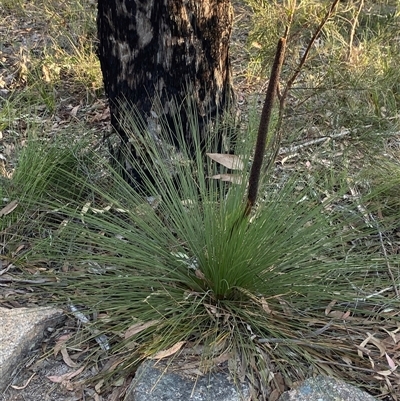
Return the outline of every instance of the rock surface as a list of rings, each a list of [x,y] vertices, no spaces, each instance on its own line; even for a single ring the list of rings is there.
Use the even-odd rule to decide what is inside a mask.
[[[64,318],[62,310],[50,308],[22,308],[10,309],[0,308],[0,393],[2,393],[18,369],[25,356],[31,351],[40,345],[46,330],[59,324]]]
[[[323,376],[319,376],[307,379],[297,388],[287,392],[283,393],[279,400],[280,401],[378,401],[374,397],[356,387],[341,381],[335,380],[335,379]]]
[[[184,377],[179,374],[166,372],[154,366],[154,362],[150,361],[144,363],[140,366],[132,383],[130,390],[125,399],[127,401],[248,401],[250,392],[248,387],[244,385],[238,385],[228,380],[227,373],[218,372],[208,375],[201,376],[195,381]]]
[[[228,380],[227,375],[223,373],[219,373],[203,376],[195,382],[174,373],[166,373],[161,369],[155,368],[153,362],[149,361],[143,364],[138,370],[125,401],[248,401],[250,392],[249,388],[243,384],[239,389],[235,384]],[[323,376],[318,376],[306,380],[297,388],[282,394],[278,401],[378,401],[374,397],[356,387],[339,380]]]

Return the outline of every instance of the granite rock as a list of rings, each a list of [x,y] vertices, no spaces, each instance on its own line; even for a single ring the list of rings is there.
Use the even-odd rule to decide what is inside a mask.
[[[320,375],[316,377],[307,379],[296,388],[282,394],[278,401],[378,401],[373,396],[352,385],[349,384],[342,381]]]
[[[62,310],[50,308],[18,308],[12,309],[0,308],[0,393],[4,391],[9,382],[20,367],[21,363],[32,350],[39,346],[43,339],[45,332],[51,327],[55,327],[63,321],[64,317]]]
[[[159,369],[153,361],[145,361],[138,369],[129,391],[124,401],[248,401],[250,392],[248,386],[243,384],[239,385],[230,380],[228,372],[217,372],[208,374],[201,376],[194,380],[184,377],[178,373],[164,372],[163,368]]]

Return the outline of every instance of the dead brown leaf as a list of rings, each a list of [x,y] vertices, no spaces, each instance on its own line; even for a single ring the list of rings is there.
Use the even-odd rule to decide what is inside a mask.
[[[207,156],[218,163],[229,169],[238,170],[242,170],[244,169],[244,165],[240,157],[241,156],[230,154],[208,153],[207,152]]]
[[[36,374],[36,371],[35,374],[34,372],[23,386],[19,386],[11,385],[10,387],[17,390],[22,390],[26,388],[28,386],[30,382]]]
[[[349,317],[350,313],[349,311],[344,312],[335,310],[329,312],[328,316],[334,318],[334,319],[345,320]]]
[[[325,315],[327,315],[331,312],[332,308],[336,303],[337,302],[336,300],[332,300],[328,305],[325,310]]]
[[[274,401],[278,400],[281,394],[282,394],[278,389],[274,389],[270,394],[268,400],[269,401]]]
[[[386,352],[386,348],[382,342],[378,339],[374,337],[368,333],[367,334],[372,337],[370,337],[370,342],[378,348],[380,352],[380,357],[382,357],[384,356]]]
[[[385,370],[383,371],[378,371],[377,373],[380,375],[384,376],[388,376],[392,374],[394,372],[391,370]]]
[[[85,368],[85,366],[82,366],[81,368],[75,371],[67,373],[63,375],[57,376],[56,375],[52,376],[47,376],[47,378],[51,381],[55,383],[60,383],[67,382],[71,379],[75,377],[81,373]]]
[[[63,347],[61,350],[61,352],[63,359],[67,366],[72,367],[70,368],[74,368],[80,365],[76,364],[78,363],[73,362],[68,353],[68,351],[66,347]]]
[[[75,118],[76,118],[78,110],[79,110],[80,106],[81,105],[76,105],[78,106],[73,107],[71,111],[70,110],[70,115]]]
[[[137,334],[146,329],[159,323],[159,321],[157,320],[153,320],[145,323],[141,322],[139,322],[129,327],[126,331],[123,338],[128,339],[136,334]]]
[[[18,201],[17,200],[13,200],[0,210],[0,217],[1,217],[5,216],[9,214],[13,211],[15,210],[18,205]]]
[[[215,179],[220,180],[224,182],[231,182],[235,184],[241,184],[242,182],[242,178],[240,175],[234,174],[219,174],[211,176],[212,179]]]
[[[161,351],[149,358],[151,359],[160,360],[167,357],[172,355],[179,351],[186,342],[187,341],[180,341],[168,349]]]
[[[62,349],[66,347],[66,343],[70,338],[72,334],[68,334],[61,336],[57,339],[53,352],[54,356],[58,356],[57,355]]]
[[[393,360],[393,359],[389,357],[387,353],[385,353],[386,358],[389,366],[392,371],[396,369],[397,367],[397,366]]]
[[[261,304],[264,311],[268,314],[272,314],[272,312],[270,308],[269,307],[268,303],[263,296],[262,298],[261,296]]]
[[[362,342],[357,348],[358,348],[358,354],[361,358],[363,352],[369,355],[371,353],[365,347],[368,343],[372,343],[374,345],[379,349],[381,358],[386,353],[386,349],[385,345],[381,341],[376,338],[371,334],[367,332],[368,337],[364,340]]]

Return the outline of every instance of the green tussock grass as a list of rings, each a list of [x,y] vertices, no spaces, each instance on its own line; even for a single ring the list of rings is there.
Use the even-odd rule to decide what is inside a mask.
[[[42,196],[25,195],[31,202],[30,210],[41,210],[40,219],[30,227],[34,237],[32,250],[15,261],[20,266],[46,262],[47,270],[42,276],[52,278],[42,288],[43,300],[68,308],[72,305],[88,316],[98,316],[79,336],[80,342],[105,335],[112,352],[119,360],[118,371],[103,373],[112,377],[129,373],[142,360],[183,341],[188,349],[198,344],[205,348],[198,365],[206,372],[213,367],[214,359],[227,354],[232,373],[240,376],[240,368],[245,370],[254,386],[268,372],[282,372],[287,385],[308,375],[312,366],[315,371],[345,378],[368,387],[367,362],[358,356],[356,344],[362,342],[366,323],[375,324],[386,319],[376,311],[399,306],[393,290],[382,300],[376,290],[391,285],[386,262],[378,250],[365,252],[365,244],[380,231],[390,230],[390,221],[380,220],[379,225],[366,223],[360,204],[373,216],[377,208],[373,201],[380,196],[386,199],[388,208],[393,205],[384,195],[389,185],[361,191],[363,196],[349,196],[348,175],[344,169],[340,175],[328,169],[312,175],[265,177],[259,203],[250,219],[242,219],[246,192],[247,168],[241,174],[243,184],[233,185],[209,178],[222,170],[203,154],[212,148],[212,141],[204,148],[200,145],[196,118],[192,120],[191,132],[195,143],[195,157],[185,145],[185,137],[178,120],[173,131],[178,133],[179,151],[173,148],[170,129],[160,120],[161,131],[156,136],[148,131],[134,111],[126,107],[125,127],[132,135],[139,156],[129,162],[145,177],[146,193],[135,192],[121,177],[122,166],[111,167],[108,161],[90,152],[86,159],[74,157],[79,151],[59,150],[56,170],[51,151],[48,158],[35,159],[39,144],[32,144],[34,151],[24,153],[43,171],[35,193]],[[247,165],[251,157],[251,144],[241,145],[236,149]],[[90,353],[100,360],[107,357],[99,347]],[[350,358],[353,364],[352,371],[340,363],[342,357]],[[346,333],[351,323],[352,336]],[[377,364],[385,363],[374,355]]]

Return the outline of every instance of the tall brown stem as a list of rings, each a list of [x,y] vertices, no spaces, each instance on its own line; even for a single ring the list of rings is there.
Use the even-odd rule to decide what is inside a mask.
[[[252,166],[250,173],[249,180],[247,203],[245,214],[249,214],[256,201],[262,164],[263,162],[267,136],[270,123],[274,99],[277,92],[281,68],[283,63],[286,44],[286,38],[280,38],[278,43],[274,61],[271,72],[270,78],[262,111],[255,148]]]

